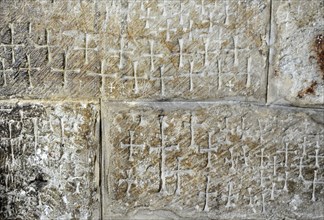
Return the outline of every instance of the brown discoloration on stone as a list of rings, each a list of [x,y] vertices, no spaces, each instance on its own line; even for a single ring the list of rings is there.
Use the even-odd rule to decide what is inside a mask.
[[[323,2],[316,0],[309,0],[307,1],[272,1],[272,23],[270,41],[271,49],[270,47],[269,67],[270,73],[269,78],[268,103],[288,105],[307,106],[309,107],[314,106],[324,108],[323,97],[324,75],[323,70],[324,66],[323,61]]]
[[[313,94],[311,95],[315,95],[315,91],[318,83],[315,80],[310,86],[298,92],[298,98],[302,98],[306,95]]]
[[[324,35],[321,34],[321,35],[316,36],[314,44],[315,51],[317,56],[317,62],[319,66],[321,72],[320,73],[322,77],[323,81],[324,79]]]

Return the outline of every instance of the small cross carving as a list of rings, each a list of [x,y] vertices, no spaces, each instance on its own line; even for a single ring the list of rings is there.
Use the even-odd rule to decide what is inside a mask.
[[[128,197],[130,196],[130,192],[132,185],[137,185],[137,180],[133,178],[133,171],[131,169],[126,171],[126,175],[127,175],[125,179],[120,179],[118,182],[118,184],[119,186],[123,184],[127,184],[126,196]]]
[[[205,192],[201,192],[200,191],[199,196],[204,196],[205,198],[205,202],[204,206],[203,211],[208,212],[209,210],[209,196],[214,196],[215,198],[218,194],[216,190],[216,192],[209,192],[210,190],[209,191],[210,185],[210,177],[208,174],[206,177]]]
[[[135,132],[133,131],[129,131],[130,141],[129,139],[129,144],[125,144],[121,142],[120,144],[121,148],[129,148],[129,161],[134,161],[133,154],[134,148],[141,148],[139,149],[144,150],[145,146],[145,144],[134,144],[134,136]]]
[[[33,88],[32,78],[31,76],[31,72],[35,70],[38,71],[40,71],[40,67],[32,67],[31,64],[30,55],[28,54],[26,55],[27,59],[27,66],[23,68],[19,68],[20,71],[26,71],[28,75],[29,87],[29,88]]]
[[[62,74],[63,75],[63,79],[62,86],[65,87],[67,86],[67,76],[68,74],[74,72],[79,73],[82,71],[79,69],[69,69],[68,66],[68,58],[69,54],[68,50],[65,50],[63,56],[64,58],[63,63],[63,67],[62,69],[52,68],[51,69],[52,72],[57,72]]]
[[[100,90],[102,95],[105,95],[105,92],[106,78],[115,78],[117,77],[117,73],[109,74],[105,73],[106,69],[106,62],[103,60],[101,60],[100,67],[100,71],[99,73],[93,72],[87,72],[87,75],[97,77],[101,77],[101,86]],[[112,89],[114,88],[110,88],[111,93],[112,91]]]
[[[9,26],[10,30],[11,40],[9,44],[5,44],[1,43],[0,46],[0,47],[4,47],[7,48],[7,47],[11,48],[11,52],[12,64],[16,63],[15,62],[15,49],[17,49],[19,47],[25,47],[25,45],[23,43],[19,44],[15,44],[14,35],[15,35],[14,28],[14,24],[10,23]]]
[[[6,87],[7,85],[7,72],[11,72],[13,71],[12,68],[6,69],[5,64],[5,60],[3,59],[1,59],[1,65],[2,69],[0,69],[0,73],[2,74],[3,78],[3,85],[1,86]]]

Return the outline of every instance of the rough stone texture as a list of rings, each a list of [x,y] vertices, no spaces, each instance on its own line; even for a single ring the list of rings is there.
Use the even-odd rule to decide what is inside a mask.
[[[324,61],[323,57],[324,49],[323,33],[324,27],[323,17],[324,11],[324,2],[316,0],[304,1],[277,1],[273,1],[272,26],[272,47],[273,61],[270,66],[268,102],[272,103],[283,104],[290,104],[304,106],[311,106],[324,107],[324,71],[323,67]]]
[[[265,102],[266,93],[267,61],[268,50],[266,42],[269,27],[270,9],[268,1],[188,1],[130,1],[54,1],[30,1],[18,3],[1,3],[1,36],[0,53],[2,57],[2,68],[6,72],[2,77],[2,86],[0,93],[2,97],[58,98],[67,97],[85,98],[101,96],[108,99],[169,99],[212,100],[225,98],[230,99]]]
[[[0,121],[0,219],[93,219],[144,218],[233,219],[321,219],[324,215],[324,128],[324,32],[324,0],[67,0],[0,0]]]
[[[109,216],[124,219],[127,215],[130,219],[146,217],[150,219],[161,217],[180,218],[211,218],[238,219],[245,218],[292,219],[319,218],[324,216],[324,206],[324,153],[323,149],[324,135],[324,112],[279,108],[271,108],[234,104],[205,105],[179,104],[163,104],[153,103],[144,105],[128,104],[112,106],[107,102],[104,109],[104,140],[105,148],[103,152],[104,200],[104,219]]]
[[[93,104],[71,103],[60,104],[24,103],[19,104],[2,102],[0,109],[0,219],[67,219],[76,218],[80,219],[97,218],[99,214],[98,159],[99,148],[98,133],[98,107]]]

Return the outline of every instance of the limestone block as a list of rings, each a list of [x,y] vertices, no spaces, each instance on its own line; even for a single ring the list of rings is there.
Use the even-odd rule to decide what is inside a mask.
[[[208,219],[298,219],[321,218],[324,213],[324,131],[323,122],[324,111],[309,110],[294,108],[272,108],[230,103],[226,104],[152,103],[142,104],[130,103],[120,104],[105,103],[103,107],[103,174],[103,219]]]
[[[99,151],[98,128],[98,108],[96,104],[88,103],[30,103],[1,102],[0,113],[0,219],[67,219],[76,218],[80,219],[99,218],[99,184],[98,157]]]
[[[268,100],[270,103],[283,104],[289,104],[301,106],[307,106],[324,107],[324,61],[323,57],[324,49],[323,31],[324,27],[324,18],[323,20],[324,8],[323,1],[312,0],[308,1],[277,1],[273,1],[272,24],[272,43],[271,55],[273,58],[270,64],[269,87]]]
[[[67,97],[82,98],[102,97],[111,100],[127,100],[131,99],[154,100],[170,99],[183,100],[209,100],[230,99],[259,102],[265,102],[267,80],[267,63],[268,49],[267,42],[269,30],[270,4],[268,0],[238,1],[234,0],[222,1],[199,0],[169,1],[162,0],[150,1],[127,0],[117,1],[46,1],[39,0],[35,1],[18,1],[14,4],[2,1],[0,5],[1,33],[0,45],[1,65],[0,93],[2,97],[10,96],[27,98],[49,98],[54,99]]]

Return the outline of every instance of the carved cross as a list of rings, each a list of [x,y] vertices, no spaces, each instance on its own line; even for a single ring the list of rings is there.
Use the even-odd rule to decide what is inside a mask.
[[[12,64],[16,63],[15,62],[15,49],[17,49],[19,47],[24,47],[26,46],[22,43],[20,44],[16,43],[15,45],[14,34],[15,36],[14,28],[14,24],[10,23],[9,26],[10,30],[11,40],[9,44],[5,44],[1,43],[0,46],[0,47],[4,47],[7,48],[7,47],[11,48],[11,52]]]
[[[179,56],[179,68],[182,68],[184,66],[183,59],[184,56],[191,56],[194,54],[190,53],[185,53],[183,48],[184,42],[184,41],[182,38],[178,40],[179,46],[179,51],[178,53],[174,53],[171,55],[175,56]]]
[[[218,147],[217,145],[213,145],[212,142],[211,137],[212,139],[212,132],[208,132],[208,148],[202,149],[200,149],[200,153],[207,153],[207,168],[210,168],[211,166],[211,156],[214,151],[215,155],[217,153]]]
[[[158,77],[150,77],[150,80],[159,80],[160,82],[160,90],[161,96],[165,96],[165,82],[166,80],[170,81],[168,80],[172,80],[175,78],[172,76],[164,76],[164,72],[165,72],[164,68],[165,68],[163,64],[160,68],[160,76]]]
[[[175,175],[177,179],[176,194],[176,195],[180,195],[181,191],[181,176],[188,175],[192,176],[193,174],[193,170],[182,170],[181,167],[181,163],[182,157],[177,157],[177,169],[172,171],[168,171],[166,176],[173,176]]]
[[[228,52],[233,53],[234,62],[234,66],[238,66],[239,62],[238,58],[239,52],[241,52],[246,53],[250,51],[250,49],[248,48],[242,48],[238,46],[238,36],[235,36],[232,38],[233,42],[233,47],[228,49],[224,49],[224,51],[228,53]]]
[[[289,155],[291,152],[291,154],[295,154],[296,156],[297,152],[296,150],[291,151],[290,149],[289,151],[289,143],[285,143],[285,150],[281,150],[276,152],[277,153],[283,153],[285,156],[285,158],[284,167],[286,167],[287,169],[288,165]]]
[[[192,92],[193,90],[193,78],[196,77],[205,77],[204,72],[194,72],[194,61],[190,61],[190,66],[189,73],[184,73],[180,74],[180,77],[189,77],[189,91]]]
[[[7,72],[11,72],[13,71],[12,68],[8,69],[6,69],[5,64],[5,60],[3,59],[1,59],[1,65],[2,69],[0,69],[0,73],[2,74],[3,78],[3,85],[1,86],[6,87],[7,85]]]
[[[36,43],[34,44],[35,48],[39,49],[41,48],[45,48],[47,51],[47,59],[48,63],[51,63],[52,59],[51,52],[51,48],[54,48],[55,46],[50,45],[50,32],[47,30],[49,29],[45,29],[45,36],[46,40],[45,44],[43,44],[41,45]]]
[[[135,179],[133,179],[133,172],[130,168],[130,170],[127,170],[126,173],[127,177],[124,179],[120,179],[118,182],[118,184],[119,186],[123,184],[127,184],[127,187],[126,194],[128,198],[130,196],[130,192],[132,185],[136,185],[137,184],[137,180]]]
[[[190,128],[190,145],[189,147],[195,150],[196,153],[200,152],[199,151],[199,146],[196,144],[195,139],[195,129],[203,126],[201,125],[203,124],[197,123],[197,119],[196,115],[192,112],[190,116],[190,120],[189,124]]]
[[[122,69],[124,66],[124,55],[127,54],[134,54],[134,51],[130,50],[128,50],[125,48],[125,44],[124,39],[125,38],[124,34],[121,34],[120,37],[120,49],[110,49],[107,51],[105,52],[108,54],[120,54],[116,56],[119,57],[119,69]]]
[[[160,116],[160,146],[154,147],[155,148],[150,148],[150,153],[156,151],[154,152],[158,152],[160,155],[160,193],[166,194],[167,193],[166,186],[166,179],[168,171],[167,172],[166,165],[166,157],[167,157],[166,153],[169,151],[179,150],[179,146],[178,144],[174,145],[166,145],[165,142],[165,134],[164,136],[165,123],[164,118],[165,120],[165,116]]]
[[[147,8],[146,11],[146,16],[141,16],[140,19],[143,19],[145,22],[145,27],[143,28],[147,29],[150,28],[150,22],[148,21],[155,19],[155,17],[153,17],[150,15],[151,11],[151,8]]]
[[[82,71],[79,69],[69,69],[68,66],[68,57],[69,53],[68,50],[65,50],[63,55],[64,57],[63,67],[62,69],[52,68],[51,69],[52,72],[57,72],[62,74],[63,76],[63,84],[62,82],[63,87],[66,87],[67,85],[67,76],[68,74],[74,72],[79,73]]]
[[[319,143],[319,141],[316,142],[315,151],[315,155],[309,155],[309,158],[315,158],[315,168],[320,168],[319,163],[319,159],[324,159],[324,156],[319,155],[320,148]]]
[[[138,61],[134,61],[136,62],[133,62],[133,76],[124,76],[123,79],[126,80],[134,80],[134,84],[133,89],[135,94],[138,94],[139,91],[138,82],[139,79],[144,79],[142,80],[149,78],[146,75],[141,77],[138,76]]]
[[[233,200],[235,201],[235,199],[237,199],[237,195],[233,195],[232,191],[233,189],[233,182],[231,181],[230,180],[227,186],[228,191],[227,191],[228,193],[227,198],[227,202],[225,207],[228,208],[233,207],[235,206],[235,202],[234,203]]]
[[[319,184],[324,184],[324,181],[318,181],[317,174],[318,176],[318,170],[314,170],[314,177],[313,182],[312,186],[313,184],[312,195],[312,199],[310,199],[314,202],[316,202],[316,185]]]
[[[199,196],[204,196],[205,198],[205,202],[203,211],[208,212],[209,210],[209,197],[212,196],[216,197],[218,195],[217,191],[215,192],[209,192],[210,190],[209,191],[210,185],[210,177],[208,174],[206,178],[205,192],[201,192],[200,191]]]
[[[91,72],[87,72],[87,75],[99,77],[101,77],[101,88],[100,90],[102,95],[106,94],[105,93],[105,90],[106,78],[116,78],[117,76],[117,74],[116,73],[112,74],[107,74],[105,73],[106,69],[106,64],[104,60],[101,61],[100,69],[100,73]]]
[[[121,148],[129,148],[129,161],[134,161],[133,154],[134,148],[141,148],[139,149],[144,150],[145,146],[145,144],[134,144],[134,133],[136,132],[132,131],[129,131],[129,133],[130,139],[129,144],[125,144],[121,142],[120,144]]]
[[[31,72],[35,70],[38,71],[40,70],[40,67],[33,67],[31,66],[30,55],[28,54],[26,55],[27,59],[27,66],[23,68],[19,68],[20,71],[26,71],[28,75],[29,87],[29,88],[33,88],[31,73]]]
[[[143,54],[143,57],[149,57],[150,59],[151,67],[151,71],[154,71],[155,70],[154,63],[154,58],[162,58],[163,56],[163,54],[158,54],[154,53],[154,40],[150,40],[149,42],[150,46],[150,53],[148,54]]]
[[[88,43],[89,44],[88,40],[89,42],[88,38],[89,39],[88,33],[85,33],[84,36],[84,47],[75,47],[74,50],[83,50],[84,52],[85,64],[88,64],[88,54],[89,50],[97,51],[98,48],[97,47],[93,48],[89,47]]]
[[[166,22],[166,28],[159,28],[159,31],[166,31],[166,40],[167,42],[170,41],[170,32],[175,32],[178,30],[175,28],[171,29],[170,27],[171,23],[170,19],[167,19]]]

